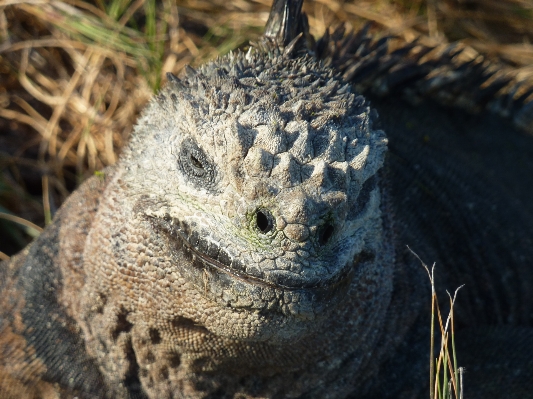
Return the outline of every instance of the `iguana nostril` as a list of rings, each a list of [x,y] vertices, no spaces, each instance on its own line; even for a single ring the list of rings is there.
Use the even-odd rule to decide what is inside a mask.
[[[318,241],[321,246],[327,244],[334,232],[334,228],[333,225],[328,223],[320,228],[319,233]]]
[[[264,210],[258,210],[256,214],[256,224],[258,229],[264,234],[265,234],[271,231],[273,227],[273,223],[271,214],[268,211]]]

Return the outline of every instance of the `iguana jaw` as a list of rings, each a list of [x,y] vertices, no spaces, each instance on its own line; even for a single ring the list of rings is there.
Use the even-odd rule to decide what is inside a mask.
[[[201,321],[208,330],[218,335],[254,341],[284,341],[295,336],[306,336],[320,326],[345,298],[357,272],[358,264],[351,258],[331,279],[323,280],[322,284],[308,283],[302,278],[299,284],[274,283],[240,271],[223,263],[209,254],[209,250],[192,238],[193,234],[189,231],[185,232],[185,224],[173,219],[167,219],[151,216],[150,220],[156,234],[167,242],[168,254],[178,273],[187,281],[195,286],[197,293],[203,297],[214,307],[225,313],[230,312],[238,319],[250,320],[250,325],[255,327],[249,330],[235,330],[222,326],[216,321]]]
[[[275,289],[295,292],[304,290],[317,291],[337,291],[340,286],[347,285],[351,279],[354,270],[357,266],[359,255],[347,262],[332,275],[325,279],[321,278],[312,279],[303,277],[297,278],[288,278],[280,275],[276,280],[270,275],[270,280],[246,272],[243,260],[233,259],[227,256],[221,256],[220,246],[212,242],[208,243],[200,239],[198,233],[192,232],[189,225],[176,219],[168,220],[157,218],[152,219],[154,227],[164,233],[174,245],[176,250],[183,251],[193,262],[193,267],[202,270],[210,270],[217,273],[223,273],[232,279],[257,287]]]

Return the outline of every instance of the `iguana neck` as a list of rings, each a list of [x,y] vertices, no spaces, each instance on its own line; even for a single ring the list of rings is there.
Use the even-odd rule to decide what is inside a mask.
[[[96,358],[105,375],[112,377],[110,384],[118,386],[136,374],[154,397],[164,395],[163,389],[173,389],[172,380],[188,385],[184,392],[198,393],[199,382],[216,372],[220,377],[215,380],[236,390],[247,390],[238,379],[261,378],[259,385],[265,393],[273,389],[301,394],[320,389],[320,375],[332,379],[341,379],[349,373],[374,374],[375,355],[389,356],[378,351],[379,343],[392,338],[383,330],[391,300],[394,268],[393,228],[385,208],[381,214],[382,224],[375,232],[374,241],[380,243],[373,254],[358,260],[354,276],[341,302],[327,312],[326,316],[299,334],[280,340],[227,337],[217,334],[217,321],[233,324],[238,332],[241,319],[235,310],[220,311],[220,306],[208,294],[209,284],[199,287],[180,273],[182,267],[193,267],[190,260],[173,256],[167,239],[160,236],[140,209],[145,202],[128,198],[122,187],[121,174],[117,174],[105,192],[84,252],[84,271],[87,277],[79,295],[80,303],[77,319],[84,333],[89,354]],[[246,317],[273,323],[273,328],[280,328],[272,315],[250,312]],[[275,376],[292,373],[291,386],[280,384]],[[345,385],[346,393],[354,387]],[[333,364],[328,359],[337,359]]]

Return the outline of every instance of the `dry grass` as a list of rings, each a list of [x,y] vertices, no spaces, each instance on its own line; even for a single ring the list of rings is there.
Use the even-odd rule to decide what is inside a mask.
[[[454,312],[454,307],[458,292],[463,286],[456,289],[453,298],[447,290],[449,298],[449,310],[447,318],[444,323],[436,290],[435,271],[435,263],[430,269],[422,260],[411,248],[407,247],[410,252],[418,259],[428,275],[430,281],[431,291],[431,312],[429,354],[430,352],[429,369],[429,395],[430,399],[463,399],[464,392],[463,387],[463,378],[464,368],[459,366],[455,345]],[[435,323],[438,322],[440,336],[439,334],[440,345],[438,355],[435,359],[435,343],[438,342],[435,332]]]
[[[72,189],[95,171],[113,163],[132,130],[133,123],[147,100],[164,82],[166,72],[178,73],[188,64],[197,65],[244,44],[259,35],[267,19],[270,0],[243,1],[199,0],[177,1],[133,0],[54,1],[34,0],[23,1],[2,0],[0,6],[0,212],[16,214],[41,225],[49,222],[53,214]],[[479,51],[502,60],[517,69],[525,77],[533,77],[533,0],[410,1],[402,0],[355,1],[317,0],[305,3],[313,34],[320,35],[328,27],[345,21],[357,28],[367,21],[374,21],[373,28],[378,34],[393,33],[407,41],[419,36],[424,43],[437,43],[460,39]],[[13,224],[0,224],[0,250],[10,254],[22,246],[29,236]]]

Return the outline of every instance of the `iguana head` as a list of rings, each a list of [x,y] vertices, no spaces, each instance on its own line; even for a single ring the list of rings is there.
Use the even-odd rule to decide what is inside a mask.
[[[333,72],[308,56],[293,58],[255,52],[228,55],[195,71],[191,70],[183,80],[173,79],[151,103],[140,120],[124,162],[128,166],[124,180],[144,203],[136,208],[150,220],[154,230],[165,239],[179,273],[195,285],[200,292],[224,311],[257,321],[246,332],[205,325],[221,335],[243,338],[265,339],[281,335],[289,337],[315,325],[341,300],[362,262],[376,250],[381,225],[379,188],[376,173],[382,164],[386,145],[384,132],[372,128],[372,114],[367,103]]]

